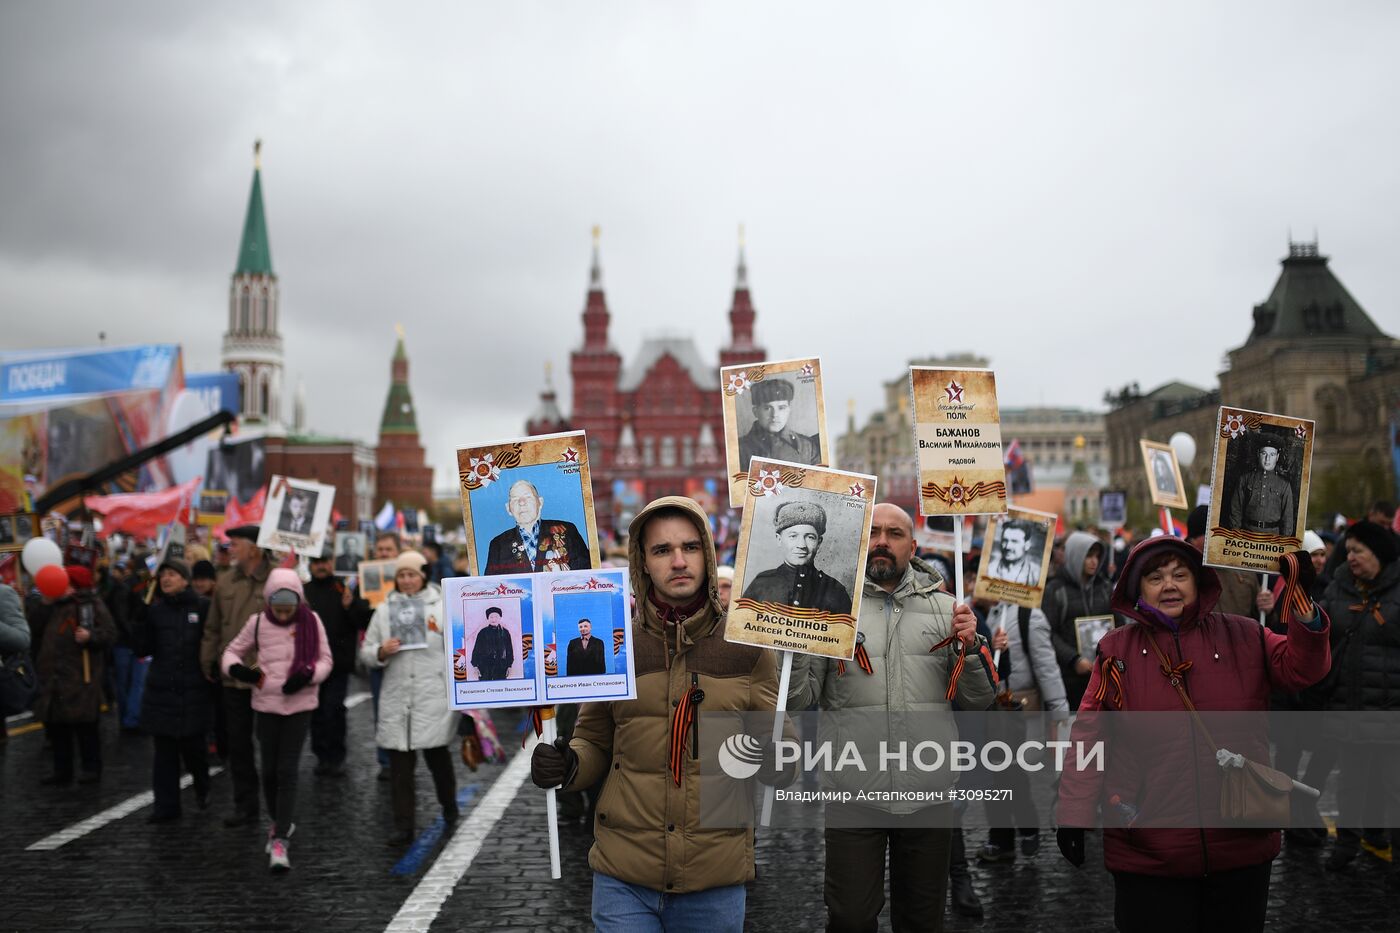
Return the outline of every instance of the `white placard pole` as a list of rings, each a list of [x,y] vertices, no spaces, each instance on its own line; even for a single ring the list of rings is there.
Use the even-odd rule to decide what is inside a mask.
[[[776,703],[773,733],[773,742],[777,742],[781,737],[791,676],[793,651],[783,650],[782,655],[778,693]],[[772,807],[775,797],[775,787],[766,784],[764,794],[760,819],[760,825],[767,828],[770,824]]]
[[[1268,579],[1268,574],[1262,572],[1258,574],[1261,586],[1261,592],[1269,592]],[[1258,615],[1259,615],[1259,621],[1261,625],[1265,624],[1266,616],[1266,612],[1260,608]]]
[[[551,873],[551,878],[558,881],[561,877],[559,833],[557,819],[557,788],[548,788],[546,792],[546,800]],[[557,729],[554,717],[555,711],[554,707],[541,708],[542,730],[541,741],[552,745],[557,740]]]

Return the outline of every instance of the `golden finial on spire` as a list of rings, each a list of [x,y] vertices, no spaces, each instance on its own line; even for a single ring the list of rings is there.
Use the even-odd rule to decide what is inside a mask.
[[[260,138],[255,140],[254,149],[254,164],[255,170],[261,170],[261,153],[262,141]]]
[[[741,249],[746,245],[746,238],[745,225],[740,222],[738,229],[738,237],[739,245]]]
[[[547,360],[544,363],[544,373],[546,386],[549,387],[552,382],[552,362]]]
[[[848,398],[848,403],[847,407],[849,416],[854,416],[856,408],[856,401],[854,397]]]
[[[403,340],[405,336],[405,331],[403,325],[400,323],[395,323],[395,330],[397,337],[401,340]]]
[[[601,229],[600,225],[594,224],[591,229],[592,239],[594,247],[596,248],[600,245]]]

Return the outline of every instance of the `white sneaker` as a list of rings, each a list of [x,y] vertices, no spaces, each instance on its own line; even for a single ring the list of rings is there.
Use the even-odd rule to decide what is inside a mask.
[[[272,843],[276,837],[277,825],[274,823],[269,825],[265,847],[265,854],[270,854],[272,850]],[[294,834],[297,825],[293,823],[281,838],[288,839]]]
[[[269,869],[275,872],[290,870],[290,863],[288,855],[288,846],[286,840],[279,838],[273,838],[269,845]]]

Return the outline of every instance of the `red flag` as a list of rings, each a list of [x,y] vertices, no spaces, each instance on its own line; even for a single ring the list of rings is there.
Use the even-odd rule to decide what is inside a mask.
[[[103,516],[103,537],[119,531],[140,538],[155,538],[162,526],[184,520],[183,507],[188,503],[201,479],[197,477],[187,483],[153,493],[134,493],[84,497],[83,503],[88,509]]]

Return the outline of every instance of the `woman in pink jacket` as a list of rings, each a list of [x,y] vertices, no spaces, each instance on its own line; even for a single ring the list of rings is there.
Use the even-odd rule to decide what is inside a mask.
[[[266,850],[271,870],[282,872],[290,868],[287,841],[294,829],[298,767],[313,710],[318,706],[318,691],[313,688],[331,674],[332,656],[321,620],[306,604],[302,584],[295,571],[281,567],[271,572],[264,586],[265,610],[251,617],[225,651],[220,664],[227,676],[254,685],[251,704],[257,715],[257,732],[260,745],[264,795],[271,819]]]

